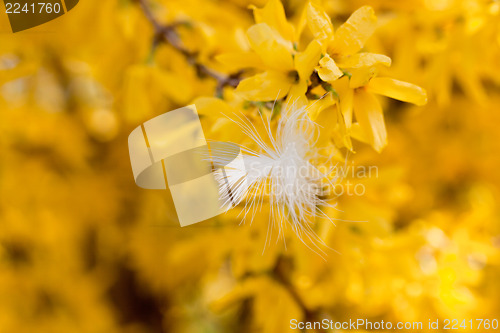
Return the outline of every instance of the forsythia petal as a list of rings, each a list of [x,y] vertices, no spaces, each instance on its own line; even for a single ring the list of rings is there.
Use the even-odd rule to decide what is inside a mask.
[[[294,105],[294,108],[298,109],[304,107],[306,107],[308,103],[308,99],[305,95],[307,91],[308,85],[306,81],[301,80],[297,84],[293,84],[290,89],[288,94],[287,101],[287,105]]]
[[[336,80],[341,77],[343,73],[338,67],[335,62],[329,55],[325,55],[324,57],[320,59],[319,64],[320,66],[316,68],[318,72],[319,77],[324,81],[328,82],[332,82]]]
[[[295,62],[295,67],[301,79],[306,80],[310,77],[321,56],[321,47],[318,41],[314,40],[307,46],[305,51],[296,55],[294,60]]]
[[[338,115],[338,124],[340,139],[341,139],[344,146],[351,151],[353,151],[353,148],[347,125],[346,120],[343,115],[342,111],[338,105],[335,111],[336,111]]]
[[[308,23],[307,15],[307,11],[306,10],[302,10],[302,12],[298,20],[295,25],[295,37],[294,39],[295,41],[300,40],[300,36],[302,35],[304,29]]]
[[[337,65],[342,68],[354,68],[369,67],[377,65],[381,65],[389,67],[391,64],[391,59],[384,55],[377,54],[371,53],[364,52],[348,56],[340,57],[336,59]]]
[[[204,115],[214,117],[218,117],[229,116],[234,113],[234,109],[227,104],[226,102],[219,98],[211,97],[200,97],[195,100],[194,103],[196,106],[197,110],[200,115]]]
[[[376,27],[377,19],[372,8],[368,6],[364,6],[355,11],[344,24],[339,27],[335,34],[335,38],[331,46],[331,52],[335,54],[349,55],[357,52],[362,49],[367,40],[371,37]]]
[[[378,101],[375,96],[363,89],[359,89],[355,92],[354,97],[353,106],[355,115],[358,123],[365,134],[369,142],[376,151],[380,152],[387,143],[387,134],[385,126],[383,112],[379,102]]]
[[[412,103],[420,106],[427,104],[427,96],[425,90],[422,88],[413,84],[397,80],[390,78],[373,78],[367,86],[367,89],[371,92],[382,95],[402,101]]]
[[[322,112],[324,110],[329,107],[333,106],[336,102],[333,97],[331,93],[328,94],[319,100],[311,101],[309,104],[308,108],[307,108],[309,116],[314,122]],[[328,123],[323,124],[320,122],[318,122],[319,125],[330,128],[332,127],[331,124],[326,124]]]
[[[239,84],[236,90],[236,93],[246,100],[259,101],[273,101],[277,99],[280,99],[287,95],[292,85],[288,76],[279,72],[268,71],[243,80]]]
[[[287,49],[291,51],[293,48],[293,44],[289,41],[284,39],[275,29],[271,28],[268,24],[264,23],[260,23],[252,26],[247,30],[247,36],[250,43],[251,48],[255,50],[259,47],[262,43],[270,41],[274,41]]]
[[[307,6],[307,20],[309,28],[313,34],[314,38],[322,42],[328,42],[333,40],[334,36],[334,31],[333,26],[329,17],[323,9],[317,5],[310,2]]]
[[[353,150],[352,143],[345,122],[345,120],[341,111],[338,106],[331,111],[336,113],[337,121],[337,125],[335,128],[336,130],[332,132],[332,137],[336,143],[340,147],[345,147],[351,151]]]
[[[345,76],[334,82],[332,86],[335,90],[339,96],[340,109],[344,118],[346,126],[349,130],[352,124],[353,100],[353,89],[350,88],[349,83],[349,77]]]
[[[279,70],[294,70],[293,58],[289,50],[283,41],[274,34],[272,29],[265,23],[260,24],[257,24],[251,27],[247,31],[247,35],[249,39],[251,47],[259,56],[265,65],[272,69]]]
[[[353,123],[350,132],[351,138],[357,140],[366,144],[371,144],[371,143],[365,132],[364,132],[359,123]]]
[[[350,88],[354,89],[366,86],[370,81],[373,78],[377,76],[378,72],[378,71],[377,67],[373,66],[372,67],[356,68],[350,69],[349,71],[351,75],[350,81],[349,84]]]
[[[280,0],[269,0],[266,5],[262,8],[258,8],[252,5],[250,7],[253,11],[256,23],[266,23],[271,27],[275,29],[280,33],[282,37],[288,40],[293,40],[295,34],[293,25],[288,22],[286,18],[285,12],[282,4]]]

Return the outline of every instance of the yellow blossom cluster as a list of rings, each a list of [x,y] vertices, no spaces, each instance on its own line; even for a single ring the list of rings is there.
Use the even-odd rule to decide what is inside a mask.
[[[86,0],[55,21],[18,33],[10,33],[7,15],[0,16],[0,312],[0,332],[126,332],[200,332],[292,332],[290,321],[305,322],[364,320],[394,322],[422,322],[425,332],[429,321],[457,320],[460,331],[492,332],[495,319],[500,322],[500,158],[500,113],[500,2],[493,0],[310,0],[114,0],[106,1]],[[320,208],[325,214],[307,222],[324,244],[325,257],[317,256],[288,229],[282,241],[275,241],[270,203],[265,200],[250,224],[240,206],[210,220],[181,229],[169,191],[146,191],[135,186],[127,149],[127,134],[146,120],[188,104],[196,104],[207,140],[231,142],[258,149],[233,119],[245,118],[259,134],[266,131],[267,118],[273,132],[284,114],[306,107],[308,118],[318,124],[315,165],[327,168],[350,167],[338,185],[348,191],[347,183],[363,189],[363,194],[335,193],[335,205]],[[349,172],[361,168],[376,169],[374,174]]]

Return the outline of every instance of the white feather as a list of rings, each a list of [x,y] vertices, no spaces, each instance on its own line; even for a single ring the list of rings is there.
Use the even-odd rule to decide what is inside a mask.
[[[317,139],[318,125],[309,118],[306,108],[296,109],[292,108],[284,110],[278,122],[275,135],[272,134],[270,119],[265,120],[261,118],[265,129],[267,141],[261,136],[252,122],[244,116],[232,119],[257,146],[258,152],[240,145],[241,155],[236,163],[233,155],[222,149],[212,150],[212,159],[215,165],[225,166],[222,172],[215,174],[220,187],[220,195],[225,207],[230,207],[244,202],[244,221],[250,213],[252,222],[256,213],[262,205],[264,197],[268,198],[270,209],[270,223],[268,227],[268,241],[274,229],[278,229],[278,239],[283,238],[287,223],[306,246],[312,245],[317,250],[324,253],[317,243],[325,244],[314,232],[312,226],[316,217],[321,215],[329,219],[320,208],[326,206],[335,207],[322,199],[325,187],[333,182],[310,162],[318,156],[315,146]]]

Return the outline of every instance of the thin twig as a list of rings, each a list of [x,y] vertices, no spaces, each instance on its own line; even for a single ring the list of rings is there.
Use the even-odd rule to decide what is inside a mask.
[[[305,321],[315,321],[318,317],[318,311],[312,310],[309,309],[293,286],[290,282],[288,277],[289,273],[286,271],[292,268],[287,266],[291,265],[289,258],[279,254],[276,264],[274,268],[273,275],[278,283],[285,288],[296,304],[302,311],[304,313]]]
[[[235,87],[240,83],[242,71],[234,74],[228,75],[216,71],[199,62],[197,58],[198,54],[187,49],[183,45],[175,29],[180,24],[163,25],[156,19],[148,5],[146,0],[137,0],[140,5],[145,16],[153,26],[155,33],[153,44],[154,49],[161,41],[168,44],[184,55],[189,63],[196,68],[197,72],[200,76],[208,76],[214,78],[217,82],[217,94],[222,95],[223,88],[227,86]]]

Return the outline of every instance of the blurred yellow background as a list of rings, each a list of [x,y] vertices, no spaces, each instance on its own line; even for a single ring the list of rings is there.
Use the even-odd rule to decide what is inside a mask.
[[[365,48],[392,57],[392,68],[385,70],[395,78],[415,83],[428,90],[429,103],[421,108],[382,98],[389,143],[380,154],[356,140],[351,158],[356,164],[378,166],[379,177],[367,180],[364,197],[341,196],[338,200],[341,211],[329,212],[339,220],[335,226],[319,218],[314,229],[332,249],[325,261],[292,237],[263,251],[269,216],[263,211],[252,224],[240,224],[237,210],[191,227],[179,228],[169,192],[142,190],[135,185],[128,156],[127,137],[131,130],[155,116],[193,102],[196,98],[220,94],[218,83],[173,46],[154,40],[154,29],[137,0],[85,1],[63,16],[40,27],[12,34],[5,13],[0,19],[0,332],[49,332],[289,332],[291,318],[303,321],[365,319],[397,322],[454,319],[500,319],[500,227],[499,213],[500,157],[500,2],[477,0],[401,1],[385,0],[318,0],[337,27],[362,5],[372,5],[378,18],[377,29]],[[254,22],[249,5],[263,6],[266,1],[226,0],[153,0],[146,3],[160,23],[180,22],[175,34],[200,63],[225,72],[214,56],[241,48],[242,35]],[[305,1],[283,1],[288,20],[299,23]],[[230,140],[232,132],[215,130],[212,121],[202,118],[208,139]],[[483,328],[466,331],[494,331]],[[351,223],[363,219],[370,223]]]

